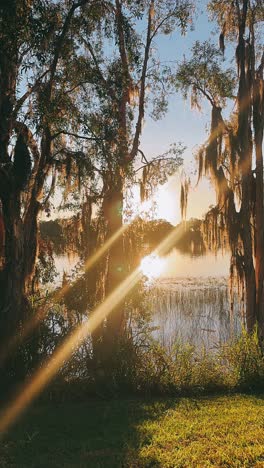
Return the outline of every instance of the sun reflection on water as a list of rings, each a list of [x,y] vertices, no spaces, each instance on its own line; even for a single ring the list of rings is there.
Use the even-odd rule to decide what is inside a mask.
[[[165,270],[166,262],[165,258],[163,258],[154,253],[144,257],[141,261],[140,266],[140,270],[144,276],[146,276],[148,280],[152,281],[153,280],[159,278],[164,271]]]

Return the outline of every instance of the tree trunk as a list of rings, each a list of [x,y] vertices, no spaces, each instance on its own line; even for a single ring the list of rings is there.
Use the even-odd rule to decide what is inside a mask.
[[[103,205],[103,212],[107,226],[107,239],[109,239],[121,229],[123,224],[123,180],[122,176],[119,172],[115,178],[115,184],[109,185],[109,189],[105,195]],[[118,350],[118,344],[123,336],[124,328],[124,303],[122,302],[113,309],[107,317],[103,340],[104,356],[105,363],[110,370],[115,361],[115,357]],[[115,290],[125,278],[127,273],[122,235],[120,235],[109,249],[108,258],[106,279],[105,288],[105,295],[107,296],[115,291]]]
[[[19,35],[19,27],[17,24],[17,11],[19,7],[17,0],[11,0],[7,2],[2,2],[0,13],[1,31],[0,54],[0,162],[5,164],[10,162],[8,150],[10,139],[13,129],[13,112],[16,96],[16,89],[18,69],[18,50],[17,39]]]
[[[238,133],[240,148],[240,165],[242,176],[242,197],[240,214],[241,228],[241,233],[244,255],[244,269],[246,293],[246,322],[248,332],[252,332],[257,321],[256,310],[256,287],[255,270],[253,260],[253,240],[251,224],[252,217],[251,214],[252,198],[252,153],[253,147],[252,142],[251,119],[251,79],[249,75],[250,68],[246,52],[246,45],[244,37],[248,2],[244,0],[243,5],[243,14],[240,21],[239,28],[239,38],[237,52],[237,58],[240,72],[238,94]]]
[[[26,292],[31,294],[35,292],[31,281],[34,274],[34,269],[38,251],[38,219],[40,208],[40,203],[36,199],[32,199],[25,218],[23,223],[24,227],[24,272]]]
[[[124,280],[126,272],[123,245],[123,236],[121,235],[113,244],[109,251],[108,264],[108,271],[106,285],[106,295],[111,294],[119,285]],[[108,228],[108,238],[110,238],[118,231],[122,229],[123,195],[122,186],[118,186],[107,202],[108,207],[106,212]],[[113,337],[119,336],[122,332],[124,324],[122,306],[119,306],[112,311],[107,320],[109,331]]]
[[[26,287],[25,282],[23,259],[24,259],[24,231],[22,222],[20,218],[17,195],[11,197],[3,203],[3,211],[6,237],[5,238],[5,254],[4,267],[1,273],[0,323],[0,360],[1,382],[7,386],[19,380],[24,376],[26,371],[24,357],[20,349],[15,352],[11,348],[9,351],[9,345],[12,340],[19,338],[18,336],[21,332],[23,322],[27,316],[28,308],[28,303],[25,294]],[[1,358],[3,353],[5,357],[4,362]]]
[[[253,121],[255,137],[256,167],[256,206],[255,210],[256,216],[256,231],[255,235],[256,239],[255,258],[256,292],[256,309],[260,340],[263,344],[264,338],[264,201],[263,178],[263,155],[262,150],[264,115],[264,83],[262,78],[254,80],[253,90],[254,94],[253,113]]]
[[[3,214],[5,229],[5,241],[4,266],[1,275],[0,316],[0,362],[1,382],[5,382],[7,388],[23,380],[28,371],[34,364],[37,358],[37,342],[34,334],[24,340],[22,337],[24,324],[31,318],[32,310],[26,294],[30,291],[31,278],[34,268],[36,255],[37,241],[37,219],[39,207],[38,203],[32,204],[32,209],[24,222],[22,221],[20,213],[20,194],[13,190],[7,199],[3,200]]]
[[[107,259],[104,255],[102,258],[97,261],[95,266],[91,270],[87,272],[87,280],[90,284],[90,280],[95,287],[95,291],[93,297],[93,307],[96,307],[105,300],[105,285],[107,274]],[[92,333],[93,361],[94,369],[97,374],[101,372],[101,369],[104,358],[104,334],[105,324],[103,320],[98,326]],[[100,220],[97,227],[96,238],[96,242],[94,247],[90,254],[94,253],[97,249],[99,250],[105,241],[105,225]]]
[[[251,228],[246,221],[243,228],[242,237],[243,244],[244,250],[244,271],[245,279],[246,301],[246,320],[247,330],[250,334],[252,332],[257,321],[256,310],[256,289],[255,272],[252,255],[252,238],[250,230]]]
[[[17,4],[16,0],[12,0],[1,8],[0,80],[0,197],[2,205],[5,240],[3,260],[3,267],[0,273],[0,348],[7,352],[5,345],[9,339],[19,332],[19,319],[21,311],[26,309],[25,292],[21,261],[23,253],[23,228],[20,218],[20,203],[19,194],[13,190],[12,171],[12,163],[8,151],[13,129],[13,113],[16,96],[16,92],[18,61],[18,54],[17,39],[19,32],[19,27],[15,28],[17,16]],[[19,360],[17,355],[12,354],[7,362],[3,364],[0,359],[1,391],[4,385],[8,386],[10,381],[18,377],[18,373],[23,371],[23,362]]]

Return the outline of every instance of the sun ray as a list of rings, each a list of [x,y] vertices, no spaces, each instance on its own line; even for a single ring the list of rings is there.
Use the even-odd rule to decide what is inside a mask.
[[[48,298],[36,312],[34,316],[28,321],[22,324],[20,328],[20,332],[15,334],[3,344],[0,350],[0,364],[3,364],[7,359],[11,352],[13,352],[16,348],[20,344],[33,332],[38,325],[46,316],[51,301],[56,302],[60,301],[67,292],[73,287],[75,283],[71,284],[67,283],[59,289],[55,294]],[[90,257],[86,261],[83,267],[83,273],[88,272],[98,261],[126,231],[132,223],[136,221],[142,215],[142,211],[146,209],[146,202],[140,203],[140,205],[135,217],[125,224],[118,230]],[[147,203],[151,203],[152,196],[147,202]],[[177,171],[171,176],[171,179],[177,172]]]
[[[137,283],[141,276],[140,268],[137,268],[107,297],[103,303],[98,306],[84,324],[80,325],[61,346],[57,349],[46,363],[32,377],[15,399],[3,410],[0,420],[0,434],[4,432],[15,422],[17,418],[29,405],[38,395],[56,374],[63,363],[69,359],[72,354],[89,334],[93,332],[112,311],[127,295]],[[184,228],[180,229],[175,229],[168,235],[162,241],[152,253],[153,255],[162,256],[166,254],[172,248],[175,243],[183,234]]]
[[[39,308],[36,312],[32,319],[28,321],[22,325],[20,333],[15,334],[12,338],[9,338],[9,341],[5,342],[0,351],[0,363],[2,364],[7,360],[8,356],[27,336],[31,334],[38,325],[45,317],[47,313],[51,300],[53,303],[60,301],[73,285],[67,283],[61,288],[45,302],[41,309]],[[107,252],[118,239],[118,238],[124,234],[129,225],[124,225],[111,236],[99,249],[99,250],[86,260],[83,269],[83,273],[85,273],[96,264],[99,259]]]

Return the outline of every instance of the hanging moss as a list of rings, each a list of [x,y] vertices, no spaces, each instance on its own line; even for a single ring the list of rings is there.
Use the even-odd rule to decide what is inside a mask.
[[[198,165],[198,174],[197,185],[198,185],[203,175],[205,175],[205,171],[204,158],[205,147],[203,146],[201,146],[196,154],[196,158]]]
[[[224,32],[221,32],[219,38],[219,47],[223,55],[224,55],[225,49],[225,39]]]
[[[188,201],[188,197],[190,185],[190,179],[184,179],[181,183],[181,191],[180,200],[181,212],[181,216],[183,220],[186,220],[187,210]]]
[[[147,194],[146,185],[147,181],[148,167],[146,166],[144,166],[142,173],[142,178],[140,182],[140,195],[141,203],[145,201],[147,198]]]

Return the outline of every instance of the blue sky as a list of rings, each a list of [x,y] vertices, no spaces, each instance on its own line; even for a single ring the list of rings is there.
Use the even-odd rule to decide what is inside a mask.
[[[169,110],[166,116],[162,121],[154,122],[148,116],[146,125],[141,140],[146,151],[152,151],[153,136],[159,152],[167,148],[166,143],[169,139],[170,142],[177,141],[183,141],[185,145],[191,148],[198,144],[202,143],[206,134],[205,127],[208,122],[208,112],[209,108],[205,107],[202,114],[191,110],[189,102],[184,101],[180,95],[175,95],[170,99]],[[216,30],[216,25],[209,21],[206,9],[206,1],[197,2],[197,16],[194,20],[194,31],[188,30],[186,36],[181,36],[180,31],[176,31],[172,36],[160,36],[156,42],[157,47],[161,61],[172,61],[181,62],[184,56],[188,57],[191,48],[196,40],[203,41],[211,38],[214,42],[218,43],[218,36],[212,32]]]
[[[191,110],[189,101],[184,101],[181,96],[176,94],[170,97],[168,113],[161,121],[153,121],[149,115],[146,115],[146,121],[141,139],[141,147],[148,158],[162,153],[167,150],[171,143],[181,141],[187,148],[184,154],[184,168],[186,173],[193,173],[196,167],[193,155],[194,149],[206,140],[208,126],[210,123],[210,106],[204,105],[201,112]],[[185,36],[182,36],[178,30],[172,36],[161,36],[156,41],[156,46],[158,50],[161,61],[175,61],[180,62],[184,56],[188,57],[192,45],[196,40],[203,41],[211,38],[214,42],[218,43],[218,37],[216,25],[208,20],[205,1],[201,1],[197,3],[197,16],[194,20],[194,30],[189,30]],[[215,202],[214,192],[210,187],[208,182],[203,181],[197,189],[191,190],[188,214],[190,217],[195,216],[199,217],[203,215],[210,204]],[[169,184],[169,191],[174,200],[171,206],[171,214],[168,219],[175,224],[180,221],[179,208],[179,177],[175,177]]]

